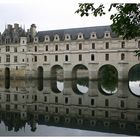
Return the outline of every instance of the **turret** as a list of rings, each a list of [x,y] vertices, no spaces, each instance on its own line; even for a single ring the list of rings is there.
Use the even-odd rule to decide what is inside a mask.
[[[34,38],[37,32],[36,31],[36,25],[34,24],[32,24],[30,28],[31,37]]]

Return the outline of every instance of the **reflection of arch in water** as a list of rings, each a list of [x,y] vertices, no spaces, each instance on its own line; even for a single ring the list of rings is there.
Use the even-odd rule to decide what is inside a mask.
[[[63,69],[60,65],[54,65],[51,69],[51,79],[52,77],[51,83],[51,87],[52,91],[56,93],[60,93],[63,89],[64,88],[63,83],[64,76],[62,75],[64,75],[63,72],[64,74]]]
[[[89,80],[89,74],[88,69],[85,65],[79,64],[75,66],[72,71],[72,80],[73,78],[72,83],[72,87],[73,91],[77,94],[81,94],[86,93],[88,92]]]
[[[117,92],[118,86],[118,72],[116,68],[112,65],[108,64],[107,64],[105,65],[104,65],[99,69],[98,74],[98,81],[99,79],[98,84],[98,88],[100,92],[106,95],[111,95]]]
[[[5,69],[5,79],[10,79],[10,70],[7,66]]]
[[[37,70],[38,70],[38,79],[43,79],[43,67],[41,66],[39,66]]]
[[[38,90],[41,91],[43,90],[43,68],[44,67],[40,66],[38,68]]]
[[[10,88],[10,70],[7,66],[5,69],[5,88],[8,89]]]
[[[138,64],[134,65],[134,66],[130,68],[128,75],[129,83],[129,89],[134,95],[139,96],[140,96],[140,91],[139,93],[140,89],[140,64]]]

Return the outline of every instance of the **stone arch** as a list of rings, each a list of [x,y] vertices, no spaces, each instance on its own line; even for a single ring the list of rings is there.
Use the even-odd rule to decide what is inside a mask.
[[[137,65],[132,66],[129,71],[128,74],[128,79],[129,83],[128,81],[128,86],[130,91],[133,95],[138,96],[140,97],[140,91],[139,93],[140,89],[140,64],[135,64]]]
[[[79,65],[74,66],[72,70],[72,87],[73,91],[77,94],[80,94],[87,93],[89,84],[89,73],[88,69],[85,65],[81,64],[77,64]]]
[[[98,88],[101,93],[105,95],[111,95],[117,92],[118,86],[118,72],[116,68],[112,65],[108,64],[101,66],[98,71]]]
[[[53,67],[52,65],[51,72],[51,88],[53,92],[57,93],[61,93],[64,87],[63,83],[64,85],[63,79],[64,81],[64,74],[63,67],[60,65],[54,65]]]

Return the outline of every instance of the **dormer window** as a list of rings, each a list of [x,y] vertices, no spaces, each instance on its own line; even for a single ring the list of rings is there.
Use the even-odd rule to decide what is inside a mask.
[[[65,40],[70,40],[70,35],[69,34],[65,34]]]
[[[78,35],[78,39],[83,39],[83,33],[79,33]]]
[[[54,41],[59,41],[59,35],[56,34],[54,37]]]
[[[92,32],[90,38],[92,39],[96,39],[96,37],[97,37],[95,32]]]
[[[107,30],[104,34],[104,38],[110,38],[110,32],[108,31]]]
[[[50,39],[48,35],[46,35],[45,38],[45,42],[51,41],[50,40]]]

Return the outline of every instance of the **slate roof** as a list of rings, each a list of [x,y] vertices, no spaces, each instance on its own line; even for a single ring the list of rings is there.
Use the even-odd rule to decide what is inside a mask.
[[[84,39],[89,39],[92,32],[96,32],[96,35],[98,39],[100,39],[104,37],[104,33],[107,31],[109,31],[112,38],[116,38],[118,36],[111,30],[110,26],[97,26],[93,27],[89,27],[77,28],[65,29],[55,30],[43,31],[39,31],[36,36],[37,37],[38,37],[40,42],[43,42],[46,34],[47,35],[50,37],[50,41],[53,41],[55,35],[58,34],[61,42],[62,41],[63,41],[65,37],[65,34],[69,34],[71,38],[71,40],[76,40],[79,33],[83,33]]]

